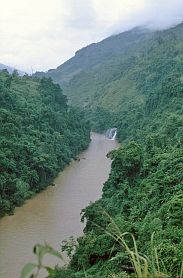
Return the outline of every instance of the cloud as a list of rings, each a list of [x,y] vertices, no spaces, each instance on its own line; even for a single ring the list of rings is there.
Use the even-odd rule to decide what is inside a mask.
[[[106,25],[108,25],[108,33],[118,33],[134,27],[143,25],[152,29],[156,29],[158,30],[165,29],[180,23],[183,21],[183,0],[128,0],[121,0],[116,6],[115,3],[119,1],[103,0],[93,0],[94,5],[98,13],[98,17],[101,21],[106,22]]]
[[[145,25],[155,29],[163,29],[179,23],[183,20],[183,0],[85,0],[6,0],[1,2],[0,19],[0,63],[11,65],[30,72],[32,66],[34,70],[45,70],[56,67],[72,56],[76,50],[90,43],[99,41],[107,36],[127,30],[138,25]]]
[[[72,29],[77,29],[79,28],[81,30],[92,29],[90,28],[95,27],[96,19],[96,14],[95,12],[91,1],[82,0],[78,1],[73,0],[69,0],[68,2],[69,6],[69,16],[65,24],[66,27],[70,27]]]
[[[163,0],[156,2],[152,0],[150,0],[148,4],[146,3],[144,10],[145,12],[145,17],[144,17],[148,25],[153,28],[158,29],[163,29],[179,23],[183,21],[183,1],[181,0],[173,0],[175,1],[169,0]]]
[[[183,21],[183,4],[182,0],[173,0],[175,1],[169,0],[163,0],[157,1],[149,0],[148,3],[146,1],[144,7],[137,16],[137,24],[143,24],[149,27],[149,28],[162,30],[170,27],[180,23]]]

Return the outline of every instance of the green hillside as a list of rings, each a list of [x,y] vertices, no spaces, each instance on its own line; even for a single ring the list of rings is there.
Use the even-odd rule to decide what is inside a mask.
[[[0,174],[0,216],[12,213],[15,207],[21,205],[25,199],[29,198],[34,194],[42,190],[52,182],[54,177],[80,152],[88,146],[89,142],[89,128],[88,123],[83,119],[83,114],[75,109],[68,107],[66,97],[63,95],[59,85],[56,85],[49,79],[44,78],[39,81],[28,76],[19,77],[15,71],[11,76],[6,69],[0,72]]]
[[[115,118],[119,140],[126,139],[126,143],[117,151],[112,152],[108,155],[112,160],[112,169],[108,180],[104,185],[102,198],[98,201],[83,210],[83,217],[86,221],[86,227],[84,231],[84,236],[79,239],[76,245],[76,252],[72,258],[69,271],[71,277],[88,277],[92,278],[107,277],[121,278],[132,277],[145,278],[182,277],[181,267],[183,260],[183,150],[183,85],[180,80],[180,76],[174,76],[161,83],[161,87],[154,88],[142,107],[135,106],[123,113],[118,113]],[[137,253],[130,234],[134,235],[139,253]],[[135,259],[140,263],[136,268]],[[153,242],[152,234],[155,233]],[[147,267],[147,275],[145,273]],[[137,269],[140,269],[138,274]]]
[[[89,71],[104,62],[109,60],[111,58],[123,53],[125,54],[127,49],[131,49],[132,51],[138,48],[145,41],[153,36],[151,33],[141,29],[142,28],[136,28],[130,32],[126,32],[119,35],[110,37],[98,43],[94,43],[76,52],[74,57],[70,59],[55,69],[50,69],[47,73],[41,72],[37,72],[36,76],[40,77],[44,76],[51,77],[54,81],[54,82],[58,83],[62,85],[66,84],[74,78],[77,78],[84,73]]]
[[[99,43],[91,45],[78,51],[74,57],[56,69],[48,71],[47,76],[52,77],[54,81],[64,86],[64,91],[73,105],[95,108],[98,106],[114,110],[120,109],[127,102],[132,101],[140,103],[144,101],[144,90],[147,91],[157,79],[162,77],[163,74],[171,73],[172,69],[181,69],[183,50],[182,44],[183,32],[183,23],[176,27],[165,31],[154,32],[141,28],[137,28],[106,39]],[[145,78],[147,85],[143,91],[139,89]]]

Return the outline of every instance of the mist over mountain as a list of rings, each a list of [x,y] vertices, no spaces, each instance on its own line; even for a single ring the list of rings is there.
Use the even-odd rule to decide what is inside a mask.
[[[16,70],[17,70],[19,75],[22,76],[26,74],[26,73],[20,70],[18,70],[14,68],[0,63],[0,71],[6,69],[11,75],[15,69]]]
[[[35,75],[39,77],[44,76],[52,78],[54,82],[59,83],[63,88],[65,93],[73,105],[77,106],[90,107],[100,106],[104,108],[111,109],[121,108],[120,103],[137,96],[138,88],[137,76],[146,68],[148,63],[152,66],[154,58],[162,60],[162,67],[167,67],[167,63],[181,63],[182,55],[183,23],[163,31],[155,31],[140,27],[110,37],[98,43],[94,43],[76,52],[75,56],[70,59],[55,69],[51,69],[46,73],[40,72]],[[167,59],[163,59],[162,55],[167,54]],[[142,100],[145,96],[138,97],[138,101]],[[156,74],[156,69],[154,69],[154,74]]]
[[[98,43],[93,43],[79,50],[74,54],[76,55],[55,69],[51,69],[46,72],[36,72],[35,75],[40,77],[43,76],[51,77],[54,81],[62,85],[63,84],[68,82],[75,76],[79,74],[84,70],[89,70],[93,68],[97,65],[119,54],[124,53],[128,50],[128,51],[132,49],[135,50],[139,43],[141,42],[143,43],[147,38],[151,38],[154,34],[152,31],[143,27],[136,27],[129,31],[124,32],[117,35],[114,35],[107,38]]]
[[[61,64],[73,56],[77,49],[79,49],[94,42],[98,42],[106,37],[129,30],[137,26],[146,26],[154,30],[162,30],[178,24],[183,21],[183,0],[160,0],[156,1],[152,0],[135,0],[131,1],[127,0],[115,0],[114,2],[109,0],[76,0],[64,0],[60,1],[56,0],[48,1],[44,2],[43,0],[38,1],[34,0],[31,1],[31,7],[22,0],[11,2],[3,2],[0,14],[0,38],[2,42],[0,46],[0,61],[5,64],[12,65],[29,72],[32,72],[31,67],[34,71],[43,71]]]

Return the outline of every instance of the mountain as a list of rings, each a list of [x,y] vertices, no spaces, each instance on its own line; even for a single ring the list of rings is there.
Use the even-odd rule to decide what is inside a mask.
[[[127,49],[135,49],[139,43],[139,41],[144,39],[144,35],[151,38],[151,34],[142,28],[136,28],[131,31],[120,34],[119,35],[110,37],[98,43],[93,43],[90,45],[81,49],[76,52],[74,57],[70,59],[55,69],[51,69],[47,72],[45,76],[51,77],[56,83],[63,84],[69,82],[74,77],[80,75],[80,73],[90,70],[94,68],[98,65],[106,61],[112,57],[117,55],[123,52]],[[41,76],[45,75],[45,73],[41,72],[37,72],[36,75]]]
[[[183,52],[182,42],[183,34],[183,23],[173,28],[163,31],[154,32],[143,28],[136,28],[118,35],[110,37],[98,43],[90,45],[76,52],[75,56],[56,69],[50,70],[46,73],[37,73],[37,76],[43,76],[51,77],[55,82],[60,84],[63,88],[65,93],[73,105],[94,108],[98,106],[109,109],[115,110],[121,107],[121,103],[134,99],[140,103],[144,100],[144,94],[139,95],[139,87],[140,79],[139,72],[143,72],[140,77],[147,76],[146,67],[152,63],[156,62],[161,57],[161,67],[157,64],[158,70],[162,70],[169,64],[167,71],[171,72],[171,63],[177,63],[181,67]],[[154,78],[152,75],[156,75],[156,68],[147,78],[147,82]],[[163,55],[165,59],[161,56]]]
[[[4,69],[6,69],[11,75],[15,69],[16,70],[17,70],[19,75],[22,76],[26,74],[26,73],[20,70],[18,70],[14,68],[0,63],[0,71]]]

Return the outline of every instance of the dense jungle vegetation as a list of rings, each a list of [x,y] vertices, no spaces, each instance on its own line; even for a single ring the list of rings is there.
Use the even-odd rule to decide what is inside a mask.
[[[158,98],[156,108],[148,120],[141,121],[141,127],[138,127],[139,123],[139,119],[135,117],[135,112],[132,117],[133,122],[133,126],[136,122],[137,128],[133,129],[135,141],[129,141],[118,150],[110,153],[109,156],[112,160],[112,168],[110,176],[103,189],[103,194],[101,199],[83,210],[83,220],[86,219],[86,227],[84,231],[84,236],[79,239],[76,251],[72,258],[69,273],[70,277],[85,277],[84,270],[89,277],[137,277],[132,274],[133,272],[133,266],[128,253],[121,243],[119,238],[123,233],[127,232],[134,235],[141,256],[149,258],[149,270],[150,274],[146,277],[181,277],[181,266],[183,258],[183,160],[183,151],[182,144],[183,142],[182,117],[180,105],[174,107],[174,111],[168,110],[163,111],[167,105],[170,109],[172,103],[182,103],[183,85],[176,79],[171,88],[169,85],[164,106],[161,98],[164,98],[163,93],[158,95],[154,92]],[[133,250],[133,242],[129,235],[125,235],[125,239],[129,247]],[[156,249],[159,259],[159,270],[153,254]],[[157,275],[153,275],[152,270],[155,263]],[[152,248],[151,235],[155,232],[154,239]],[[150,98],[149,100],[145,109],[149,107]],[[66,245],[65,250],[70,245]],[[159,273],[164,273],[168,276],[161,274]],[[147,132],[146,136],[143,135]]]
[[[10,75],[6,70],[0,71],[0,216],[7,214],[11,214],[16,206],[21,206],[25,199],[29,198],[34,194],[42,190],[52,182],[54,177],[80,152],[88,146],[90,139],[89,132],[90,128],[88,122],[84,119],[83,114],[77,109],[70,108],[67,104],[67,99],[62,93],[60,86],[55,84],[49,79],[44,78],[40,79],[32,78],[28,76],[19,77],[16,71]]]
[[[82,219],[87,221],[83,236],[75,243],[71,240],[64,244],[62,249],[67,251],[71,257],[71,261],[67,269],[55,269],[52,277],[99,278],[122,278],[133,277],[144,278],[183,277],[183,139],[183,24],[165,31],[152,33],[148,41],[140,36],[137,51],[126,50],[119,55],[101,63],[91,70],[78,73],[67,85],[67,90],[73,104],[84,106],[95,130],[102,131],[114,126],[118,128],[118,141],[123,142],[121,148],[108,154],[108,156],[112,161],[112,169],[108,180],[104,185],[102,198],[83,210]],[[135,238],[134,242],[131,235]]]

